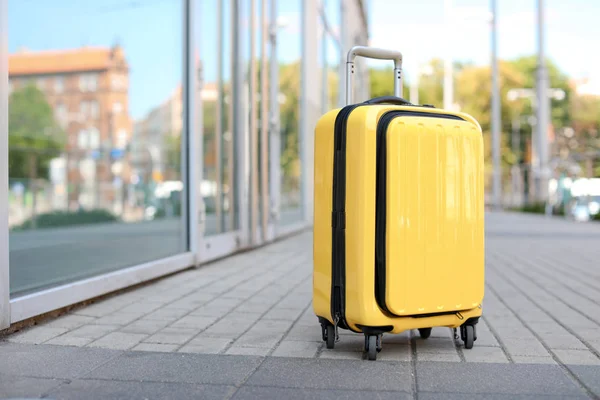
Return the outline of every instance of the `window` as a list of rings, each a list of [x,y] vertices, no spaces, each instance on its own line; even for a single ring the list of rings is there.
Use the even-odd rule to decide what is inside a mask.
[[[117,114],[123,111],[123,107],[121,103],[119,102],[117,102],[113,104],[113,106],[112,110],[114,114]]]
[[[89,148],[92,149],[98,149],[100,146],[100,134],[97,128],[93,127],[92,127],[88,130]]]
[[[87,101],[82,101],[80,104],[80,112],[83,117],[87,117],[89,115],[90,109],[90,103]]]
[[[66,125],[68,121],[68,116],[67,109],[66,105],[62,103],[58,103],[55,108],[55,116],[60,125],[64,128]]]
[[[9,94],[11,94],[13,90],[13,83],[10,81],[9,80],[8,86],[8,90]]]
[[[30,48],[32,56],[44,56],[48,50],[60,61],[62,72],[49,75],[35,74],[33,84],[41,77],[47,78],[45,89],[53,109],[50,115],[67,113],[70,126],[62,130],[67,142],[46,140],[36,143],[35,149],[11,148],[9,160],[10,183],[25,180],[30,174],[26,160],[30,159],[29,152],[34,151],[40,166],[38,176],[40,180],[48,180],[50,159],[66,159],[71,168],[67,168],[68,178],[61,187],[51,185],[39,192],[37,206],[40,212],[66,211],[72,213],[85,206],[105,210],[115,217],[115,223],[101,225],[102,235],[81,237],[80,230],[91,225],[94,221],[85,221],[83,226],[45,227],[44,231],[10,232],[11,247],[10,251],[11,265],[10,296],[16,297],[93,277],[187,252],[189,245],[186,215],[181,203],[187,189],[181,165],[185,157],[180,151],[174,151],[168,165],[160,158],[150,159],[146,150],[152,143],[146,134],[148,125],[155,124],[163,137],[171,133],[172,127],[182,125],[182,115],[169,115],[163,105],[173,94],[184,79],[182,66],[184,45],[180,24],[186,14],[185,2],[174,0],[161,1],[160,12],[156,12],[156,1],[138,1],[136,7],[119,7],[119,13],[125,23],[115,23],[115,14],[103,12],[106,0],[64,0],[58,8],[53,1],[9,1],[7,28],[11,43]],[[124,151],[116,150],[109,164],[110,151],[115,149],[118,139],[121,146],[135,144],[142,150],[143,162],[134,163],[129,157],[123,157],[123,183],[127,189],[114,185],[111,165]],[[39,109],[35,99],[26,98],[24,107],[15,103],[11,101],[10,124],[14,131],[25,132]],[[59,230],[65,251],[57,252],[48,246],[29,247],[27,257],[19,257],[19,248],[30,241],[31,235],[46,235],[50,237]],[[150,244],[143,230],[131,228],[130,222],[153,220],[157,227],[163,226],[162,218],[167,218],[169,229]],[[156,171],[165,172],[165,176],[179,184],[178,189],[170,189],[166,198],[156,199],[151,176]],[[19,202],[8,199],[12,211],[28,218],[32,210],[31,201]],[[129,75],[144,82],[150,77],[159,77],[160,83],[128,87]],[[121,89],[101,100],[100,92],[112,86],[111,75],[121,75],[114,81]],[[98,174],[93,175],[94,168],[83,169],[90,174],[82,176],[79,165],[87,159],[96,161]],[[59,119],[40,118],[39,132],[49,131]],[[108,117],[115,102],[120,102],[110,131]],[[143,35],[140,30],[141,24],[152,26],[153,35]],[[34,28],[23,29],[23,16],[28,21],[38,21]],[[139,175],[142,185],[130,187],[133,174]],[[15,78],[11,76],[15,91],[20,86],[24,76]],[[105,59],[93,60],[104,51],[93,49],[108,46]],[[134,139],[130,136],[135,125],[143,133]],[[141,240],[149,244],[143,251],[135,251]],[[116,37],[123,43],[123,47],[110,44]],[[63,40],[54,40],[57,26]],[[104,73],[100,61],[112,69]],[[203,57],[214,58],[216,53],[206,53]],[[66,290],[62,300],[68,301],[70,296]],[[119,128],[124,128],[127,134],[119,136]],[[80,44],[88,44],[89,48],[79,48]],[[178,102],[187,100],[178,95]],[[110,238],[119,237],[118,244]],[[113,0],[112,4],[123,3]],[[30,273],[39,270],[44,273]]]
[[[85,130],[83,129],[79,131],[78,138],[78,147],[81,149],[87,149],[88,147],[89,138],[88,137],[88,132]]]
[[[113,75],[111,79],[111,86],[113,90],[121,90],[126,88],[126,78],[122,75]]]
[[[86,92],[92,91],[96,91],[97,89],[97,74],[84,74],[80,76],[79,83],[80,90]]]
[[[54,90],[58,93],[62,93],[64,90],[64,78],[62,77],[56,77],[54,81]]]
[[[45,89],[46,85],[46,78],[38,78],[36,82],[36,85],[39,90],[42,91]]]
[[[119,149],[125,149],[127,145],[128,137],[127,131],[124,129],[120,129],[117,134],[117,142],[116,147]]]
[[[90,102],[90,107],[89,109],[90,113],[90,117],[95,119],[98,118],[99,114],[99,106],[98,102],[94,100]]]

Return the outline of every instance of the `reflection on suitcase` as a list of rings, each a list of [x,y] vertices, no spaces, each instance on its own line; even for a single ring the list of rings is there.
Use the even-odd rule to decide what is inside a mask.
[[[322,338],[332,350],[338,338],[338,328],[364,334],[367,357],[373,361],[382,349],[382,334],[418,329],[422,339],[430,336],[432,327],[458,328],[466,349],[472,349],[484,294],[484,172],[482,132],[478,122],[467,114],[412,104],[401,98],[401,53],[357,46],[348,53],[346,88],[346,106],[324,114],[315,127],[313,282],[313,308],[322,326]],[[352,103],[352,79],[355,56],[395,60],[395,96],[377,98],[361,103]]]

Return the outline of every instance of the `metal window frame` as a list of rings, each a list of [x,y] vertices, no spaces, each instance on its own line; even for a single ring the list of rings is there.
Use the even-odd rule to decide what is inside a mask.
[[[273,233],[269,236],[270,240],[279,234],[280,205],[281,199],[281,179],[280,150],[281,136],[279,102],[279,74],[278,51],[277,34],[278,30],[277,21],[277,0],[270,0],[270,30],[269,34],[270,44],[270,94],[269,98],[270,102],[269,119],[269,177],[270,217],[269,222],[273,229]]]
[[[0,0],[0,330],[9,327],[11,318],[10,299],[9,258],[8,207],[8,43],[7,39],[8,33],[7,23],[8,19],[7,0]]]
[[[14,323],[128,287],[188,268],[198,263],[197,255],[198,217],[196,195],[198,187],[194,169],[194,160],[198,158],[194,144],[193,125],[194,86],[196,82],[192,74],[194,61],[191,28],[193,24],[193,7],[196,0],[181,0],[183,7],[182,14],[183,36],[183,94],[184,98],[182,150],[182,180],[187,184],[182,201],[182,221],[185,227],[183,241],[187,250],[178,255],[138,265],[23,296],[10,299],[10,313],[1,308],[0,319],[0,327],[8,327],[7,320]],[[7,0],[0,0],[0,23],[0,55],[2,68],[6,68],[6,11]],[[6,212],[7,190],[7,157],[0,157],[0,213]],[[8,225],[4,226],[3,219],[0,223],[0,257],[8,258],[8,245]],[[8,280],[0,275],[0,307],[10,298]],[[7,154],[7,130],[4,125],[0,125],[0,152]],[[6,96],[1,96],[0,101],[0,113],[7,113]],[[0,273],[8,275],[8,260],[0,262]],[[0,85],[6,85],[6,72],[0,71]],[[0,124],[6,124],[7,118],[0,118]]]
[[[197,77],[195,73],[194,38],[193,30],[194,20],[195,0],[183,0],[183,6],[183,80],[182,100],[183,104],[183,127],[180,153],[183,158],[181,164],[181,175],[184,182],[184,201],[182,205],[182,217],[186,228],[182,233],[182,240],[186,245],[186,250],[194,254],[198,254],[198,203],[196,196],[199,186],[196,178],[197,170],[194,161],[198,158],[196,142],[197,138],[195,131],[197,127],[195,123],[195,96],[197,84]]]
[[[301,64],[300,109],[299,148],[301,168],[301,201],[302,221],[307,224],[313,221],[313,210],[314,150],[314,131],[313,127],[318,117],[320,98],[320,89],[318,84],[307,85],[308,82],[319,82],[318,75],[318,68],[314,67],[318,65],[318,47],[319,39],[316,27],[319,18],[317,0],[303,0],[302,4],[301,37],[301,54],[302,60]]]
[[[233,61],[234,65],[233,84],[234,100],[234,135],[236,140],[234,144],[236,156],[235,164],[236,182],[239,222],[239,247],[246,247],[250,245],[251,236],[250,227],[250,158],[250,129],[248,116],[249,96],[244,79],[246,70],[243,65],[244,57],[242,41],[244,34],[238,27],[244,26],[243,20],[244,16],[242,5],[242,0],[232,0],[232,10],[235,22],[234,27],[233,44],[234,54]]]
[[[205,263],[232,254],[248,245],[250,234],[248,225],[250,201],[249,192],[249,168],[247,164],[249,152],[247,152],[248,140],[247,136],[248,132],[243,129],[245,121],[244,106],[241,87],[244,73],[241,63],[243,59],[241,52],[241,37],[242,33],[239,28],[243,15],[240,0],[222,0],[230,2],[230,13],[231,65],[232,92],[231,99],[233,130],[233,157],[230,157],[228,168],[233,169],[233,199],[235,203],[231,205],[232,209],[233,225],[238,227],[231,231],[207,235],[204,227],[206,216],[203,199],[199,193],[197,201],[201,206],[201,232],[198,238],[197,257],[199,263]],[[203,180],[203,165],[204,161],[203,142],[204,132],[202,118],[203,113],[201,96],[198,96],[196,110],[199,114],[197,126],[198,134],[194,135],[199,141],[195,167],[198,172],[198,181]],[[217,4],[219,12],[219,36],[222,32],[222,5]],[[218,71],[219,79],[218,85],[220,86],[221,71]],[[200,49],[201,60],[203,53]],[[221,40],[221,45],[225,40]]]
[[[11,300],[11,322],[14,323],[90,299],[123,289],[172,273],[188,268],[194,264],[194,253],[186,253],[180,255],[120,270],[88,279],[78,281],[57,287],[16,298]]]

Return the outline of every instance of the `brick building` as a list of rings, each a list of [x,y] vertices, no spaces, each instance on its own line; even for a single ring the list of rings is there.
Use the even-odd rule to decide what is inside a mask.
[[[67,142],[63,157],[65,170],[62,182],[68,190],[68,205],[72,208],[82,206],[112,208],[115,198],[114,178],[119,177],[121,181],[128,181],[129,170],[125,151],[131,139],[132,125],[128,109],[129,69],[123,49],[119,45],[111,48],[87,47],[69,50],[43,51],[32,51],[22,50],[9,56],[9,91],[17,90],[27,84],[35,84],[45,95],[54,112],[56,120],[67,135]]]

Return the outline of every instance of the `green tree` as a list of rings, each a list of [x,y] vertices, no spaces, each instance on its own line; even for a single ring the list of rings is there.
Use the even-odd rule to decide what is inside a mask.
[[[283,95],[283,101],[280,105],[281,142],[282,146],[281,163],[283,178],[283,185],[282,190],[285,192],[293,192],[299,190],[300,186],[300,174],[299,139],[299,122],[300,68],[300,61],[284,65],[280,65],[279,77],[280,91]]]
[[[372,68],[369,70],[370,90],[370,98],[393,95],[394,84],[394,80],[393,68],[389,67],[383,68]],[[407,82],[404,82],[402,98],[408,99],[408,89]]]
[[[566,105],[571,97],[572,91],[569,82],[569,78],[559,70],[558,66],[550,60],[546,61],[550,88],[562,89],[566,95],[565,99],[561,100],[551,99],[551,121],[554,126],[567,126],[570,122],[570,110]],[[537,60],[537,56],[533,55],[531,56],[524,56],[508,62],[518,71],[522,74],[521,88],[536,88]],[[524,106],[523,112],[530,115],[535,112],[531,106],[531,101],[527,100]]]
[[[487,67],[479,67],[471,66],[463,68],[458,74],[456,80],[456,99],[462,111],[472,115],[481,124],[485,142],[485,156],[486,162],[491,162],[491,143],[490,139],[491,123],[491,69]],[[511,131],[511,123],[513,116],[522,114],[523,103],[519,102],[512,103],[507,100],[507,93],[511,88],[522,87],[525,78],[523,73],[516,68],[511,63],[499,62],[499,79],[501,106],[501,114],[502,152],[504,164],[515,164],[516,156],[507,145],[509,135],[505,134]]]
[[[21,89],[14,91],[9,98],[9,174],[11,178],[48,179],[50,161],[58,156],[64,148],[64,133],[54,119],[53,111],[42,92],[33,85],[29,85]]]

